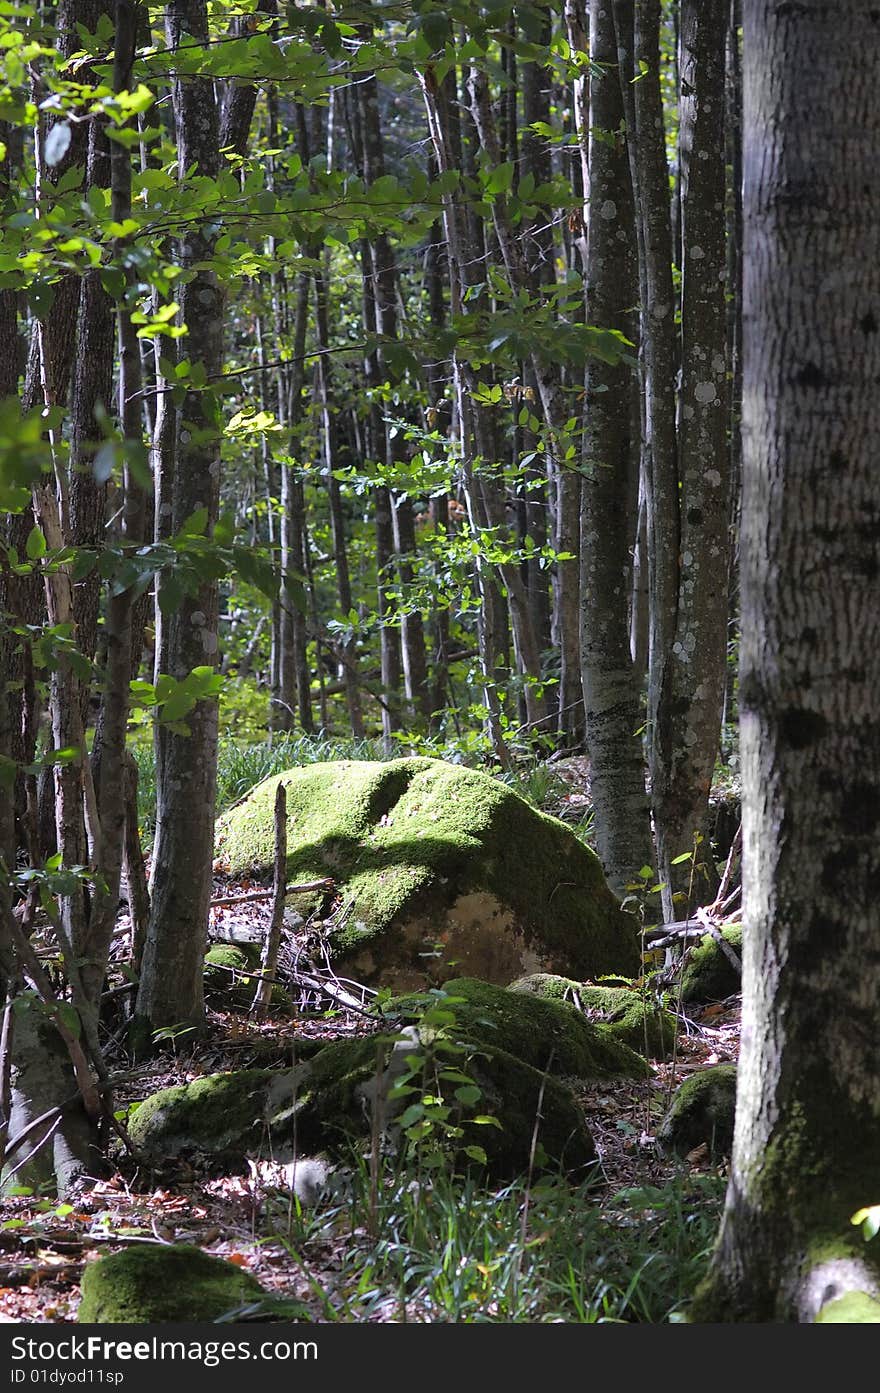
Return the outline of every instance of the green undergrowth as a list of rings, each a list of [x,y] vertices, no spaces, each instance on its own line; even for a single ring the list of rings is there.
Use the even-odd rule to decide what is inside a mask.
[[[678,1317],[704,1272],[717,1228],[724,1183],[718,1176],[688,1176],[661,1188],[646,1186],[604,1195],[590,1181],[574,1187],[561,1180],[517,1181],[498,1189],[442,1172],[427,1180],[409,1168],[389,1182],[371,1187],[368,1160],[358,1161],[345,1194],[309,1210],[281,1197],[270,1210],[274,1240],[283,1242],[309,1276],[325,1320],[340,1321],[662,1323]],[[341,1265],[329,1292],[321,1281],[322,1257],[330,1248]]]
[[[380,740],[343,738],[320,733],[313,735],[283,736],[257,743],[243,743],[235,739],[221,740],[218,757],[217,812],[221,814],[266,778],[294,767],[343,759],[383,761],[387,759]],[[504,772],[489,769],[505,784],[532,805],[544,811],[557,812],[560,797],[568,790],[565,782],[544,764],[525,761],[521,768]],[[155,827],[156,784],[154,749],[149,741],[136,741],[130,746],[139,772],[138,806],[142,840],[147,847],[152,843]],[[428,748],[423,753],[486,769],[484,759],[452,759],[450,751]],[[573,825],[571,830],[589,842],[591,813]],[[409,752],[402,744],[390,758],[404,758]]]
[[[266,778],[294,767],[340,759],[379,760],[384,758],[380,741],[345,739],[319,735],[284,736],[257,744],[242,744],[234,740],[221,740],[218,755],[217,812],[222,813]],[[145,845],[152,843],[155,826],[156,787],[155,782],[155,758],[152,745],[139,744],[132,747],[139,774],[138,805],[142,838]]]

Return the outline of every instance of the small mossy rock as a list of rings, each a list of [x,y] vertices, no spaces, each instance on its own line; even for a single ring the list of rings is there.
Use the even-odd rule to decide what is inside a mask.
[[[270,875],[273,861],[273,809],[278,782],[285,783],[288,812],[288,879],[297,883],[332,876],[350,908],[338,930],[329,926],[331,953],[358,979],[408,991],[451,976],[450,959],[470,974],[504,985],[525,972],[543,970],[586,976],[615,972],[630,976],[639,969],[637,928],[607,886],[597,857],[562,823],[535,810],[504,784],[484,773],[430,758],[412,758],[385,762],[335,761],[294,769],[267,779],[218,821],[217,850],[233,874]],[[315,896],[295,901],[302,913],[325,913],[327,902]],[[425,943],[442,947],[439,955],[425,956]]]
[[[217,944],[206,953],[203,975],[205,998],[207,1003],[220,1009],[251,1010],[258,980],[252,974],[260,970],[261,948],[256,944]],[[290,997],[278,983],[272,986],[271,1006],[282,1007],[290,1004]]]
[[[633,1050],[652,1059],[667,1059],[673,1051],[676,1034],[676,1021],[672,1013],[656,1003],[647,1001],[635,991],[622,987],[593,986],[550,974],[531,974],[512,983],[508,990],[516,993],[534,995],[541,999],[565,1004],[591,1022],[606,1026],[610,1034]]]
[[[715,1156],[728,1155],[732,1147],[736,1096],[736,1065],[726,1064],[700,1070],[680,1085],[657,1132],[657,1142],[664,1149],[683,1156],[702,1144],[706,1144]]]
[[[213,1321],[243,1305],[265,1296],[264,1290],[251,1274],[230,1263],[188,1245],[139,1245],[99,1259],[86,1266],[82,1281],[82,1298],[77,1317],[77,1322],[90,1324]]]
[[[863,1291],[852,1291],[836,1298],[822,1306],[815,1318],[815,1323],[880,1323],[880,1300],[875,1296]]]
[[[130,1135],[148,1162],[196,1152],[230,1166],[244,1166],[246,1155],[262,1154],[284,1162],[295,1152],[350,1161],[352,1147],[370,1145],[373,1111],[378,1098],[381,1125],[394,1137],[396,1112],[410,1100],[389,1100],[389,1091],[406,1058],[421,1047],[413,1030],[399,1036],[381,1036],[330,1042],[313,1059],[288,1071],[256,1070],[210,1076],[188,1085],[163,1090],[143,1102],[130,1119]],[[527,1170],[535,1117],[541,1110],[539,1168],[578,1173],[595,1158],[594,1146],[581,1109],[568,1088],[499,1048],[480,1050],[465,1064],[455,1059],[481,1090],[480,1112],[497,1116],[503,1127],[467,1125],[460,1146],[479,1145],[486,1151],[488,1171],[501,1179]],[[456,1158],[462,1166],[467,1160],[463,1152]],[[459,1082],[448,1083],[450,1096]]]
[[[460,978],[445,982],[437,1002],[445,1007],[445,998],[456,1023],[449,1028],[454,1037],[472,1044],[505,1051],[534,1068],[557,1075],[585,1078],[626,1077],[646,1077],[650,1071],[644,1059],[615,1037],[607,1027],[589,1022],[582,1014],[563,1003],[516,992],[474,979]],[[384,1010],[418,1017],[420,998],[403,998],[388,1004]]]
[[[741,990],[741,976],[712,936],[707,933],[690,953],[682,978],[681,1000],[690,1003],[702,1003],[722,1000]],[[721,931],[723,937],[741,959],[742,952],[742,928],[730,926]]]

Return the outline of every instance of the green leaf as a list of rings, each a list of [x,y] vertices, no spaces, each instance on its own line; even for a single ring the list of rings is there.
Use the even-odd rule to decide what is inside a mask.
[[[455,1096],[460,1102],[466,1106],[472,1105],[478,1102],[482,1095],[482,1090],[477,1086],[473,1084],[463,1085],[455,1089]]]
[[[487,1155],[485,1151],[482,1147],[475,1145],[469,1145],[463,1148],[464,1154],[479,1164],[483,1165],[487,1164]]]
[[[26,553],[29,559],[34,561],[44,556],[47,550],[47,544],[44,534],[39,526],[35,525],[31,530],[26,541]]]
[[[59,1021],[75,1038],[79,1038],[81,1031],[81,1023],[78,1011],[69,1002],[57,1002],[56,1007],[56,1013]]]
[[[869,1242],[880,1230],[880,1205],[874,1205],[859,1209],[852,1217],[851,1221],[853,1225],[861,1227],[864,1239]]]
[[[400,1125],[404,1130],[408,1129],[423,1119],[425,1111],[422,1103],[418,1102],[410,1105],[406,1108],[400,1118]]]
[[[490,174],[486,184],[486,192],[492,194],[506,192],[510,189],[515,169],[514,161],[507,161],[496,167]]]
[[[183,524],[180,530],[180,536],[204,536],[208,525],[208,510],[206,506],[196,510]]]
[[[157,595],[159,608],[162,615],[167,616],[175,613],[179,606],[186,592],[183,580],[177,572],[168,572],[162,578],[158,587]]]

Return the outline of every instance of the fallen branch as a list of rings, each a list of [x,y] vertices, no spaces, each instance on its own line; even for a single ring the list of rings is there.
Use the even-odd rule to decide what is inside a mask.
[[[241,895],[220,897],[210,901],[210,908],[227,907],[248,903],[271,900],[275,894],[274,888],[260,891],[250,892]],[[323,889],[335,889],[335,881],[330,877],[306,883],[288,885],[284,886],[284,895],[313,892]]]

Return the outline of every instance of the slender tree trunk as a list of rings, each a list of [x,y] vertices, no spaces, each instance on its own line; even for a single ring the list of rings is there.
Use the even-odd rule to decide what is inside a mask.
[[[653,857],[641,738],[637,733],[642,723],[640,689],[630,650],[630,597],[632,586],[632,550],[637,525],[638,455],[633,449],[630,386],[632,369],[624,362],[614,366],[592,361],[587,372],[583,494],[581,508],[581,665],[598,851],[611,887],[621,895]],[[590,322],[633,336],[632,309],[638,297],[634,211],[626,149],[613,135],[620,130],[623,114],[612,12],[603,0],[591,0],[590,27],[591,67],[589,121],[580,122],[582,141],[589,130],[589,204],[587,272]]]
[[[880,848],[876,827],[880,796],[880,565],[877,460],[880,453],[880,188],[876,176],[880,108],[874,76],[880,68],[880,30],[875,7],[863,1],[793,7],[744,0],[744,470],[740,705],[743,761],[744,877],[743,1024],[732,1169],[719,1245],[691,1318],[712,1321],[812,1321],[823,1306],[855,1290],[874,1295],[871,1321],[879,1319],[880,1263],[849,1222],[856,1209],[877,1201],[877,1156],[880,1149],[880,1056],[876,1005],[880,992]]]
[[[325,352],[321,352],[316,370],[317,396],[320,405],[325,479],[329,504],[337,591],[341,614],[346,620],[353,609],[344,512],[339,480],[333,474],[339,463],[337,443],[338,439],[337,421],[332,396],[330,365]],[[365,732],[360,690],[357,679],[357,652],[354,638],[341,642],[342,675],[352,736],[362,738]],[[323,273],[315,271],[314,276],[316,311],[316,327],[319,352],[329,347],[329,325],[327,303],[327,283]]]
[[[301,603],[297,603],[305,570],[303,531],[304,515],[303,485],[296,469],[288,465],[281,465],[281,554],[282,576],[281,605],[283,616],[282,626],[281,673],[282,699],[289,708],[295,701],[301,727],[308,734],[314,730],[311,704],[310,675],[308,664],[306,620]],[[301,272],[297,279],[293,333],[293,358],[286,418],[290,434],[290,453],[295,458],[298,453],[298,430],[302,414],[302,392],[304,381],[304,360],[308,322],[309,276]]]
[[[682,265],[681,326],[681,381],[678,440],[679,494],[676,503],[680,557],[674,636],[666,653],[656,712],[651,769],[659,874],[668,887],[663,908],[674,919],[671,892],[686,893],[691,866],[674,860],[694,848],[695,834],[705,836],[710,785],[718,752],[726,668],[728,603],[729,491],[726,271],[724,87],[727,0],[684,0],[681,9],[681,91],[680,116]],[[714,891],[714,874],[706,840],[696,856],[710,883],[696,886],[695,895],[709,899]]]
[[[157,825],[153,856],[151,919],[136,1007],[137,1048],[146,1048],[151,1029],[180,1024],[201,1026],[204,1015],[202,969],[211,889],[218,725],[217,700],[203,700],[187,716],[188,736],[157,727]],[[217,398],[210,387],[201,391],[190,389],[177,413],[173,458],[160,461],[162,505],[171,508],[167,519],[173,534],[199,509],[207,508],[209,536],[218,515],[220,476],[220,436]],[[217,378],[223,366],[224,292],[213,271],[198,265],[210,258],[217,229],[212,225],[189,228],[181,250],[181,263],[193,273],[180,290],[181,317],[189,329],[179,355],[203,366],[208,383]],[[218,596],[216,582],[206,582],[162,618],[159,670],[181,680],[195,667],[215,666],[218,649]],[[215,179],[220,169],[218,115],[211,79],[175,77],[172,85],[181,177],[194,165],[197,178]],[[205,0],[176,0],[165,9],[169,48],[208,40]]]
[[[453,353],[453,374],[464,492],[470,527],[476,538],[492,520],[486,509],[486,482],[478,479],[474,463],[481,458],[492,459],[481,408],[474,400],[476,382],[472,367],[457,353]],[[486,715],[486,731],[497,759],[506,768],[512,763],[505,740],[498,689],[499,623],[499,598],[486,558],[479,554],[475,557],[477,586],[481,602],[477,617],[477,633]],[[480,264],[478,249],[473,239],[473,226],[470,211],[450,192],[443,196],[444,223],[450,279],[452,314],[461,313],[467,302],[467,291],[476,280],[475,268]],[[458,123],[451,116],[450,83],[439,86],[431,72],[420,76],[427,114],[429,130],[438,170],[441,174],[462,166],[453,164],[459,133]]]
[[[411,716],[417,714],[425,726],[430,718],[431,709],[424,630],[421,612],[404,602],[400,618],[401,655],[406,697]],[[373,238],[371,256],[376,327],[384,342],[393,343],[398,337],[398,275],[391,243],[386,234],[379,232]],[[372,77],[359,85],[360,111],[364,177],[369,185],[385,175],[385,162],[376,79]],[[401,586],[404,591],[413,579],[412,557],[416,549],[412,504],[407,496],[395,495],[392,499],[392,527]],[[394,432],[383,422],[386,463],[390,466],[404,458],[405,442],[400,432]],[[380,351],[378,355],[384,381],[394,381],[394,376]]]

